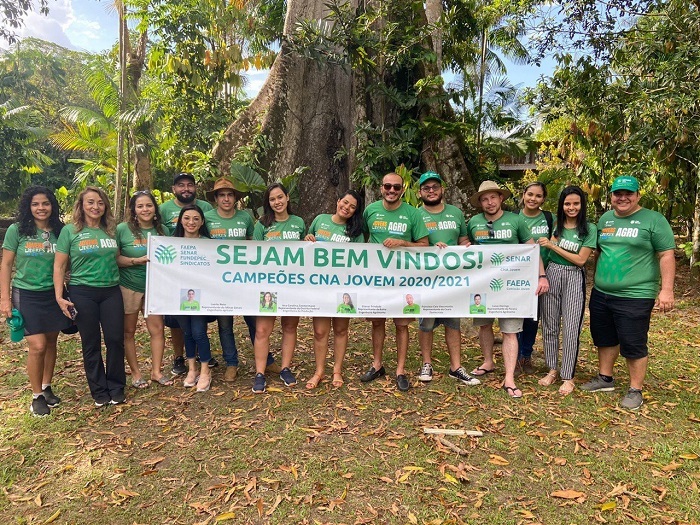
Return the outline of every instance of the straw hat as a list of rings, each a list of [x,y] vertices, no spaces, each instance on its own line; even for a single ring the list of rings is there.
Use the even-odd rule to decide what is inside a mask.
[[[206,192],[206,198],[210,201],[214,201],[216,196],[216,191],[223,189],[229,189],[234,191],[235,196],[237,200],[244,196],[244,193],[236,189],[233,183],[229,178],[225,177],[221,177],[215,181],[214,186],[212,190]]]
[[[481,183],[477,192],[470,197],[470,203],[475,207],[479,209],[482,208],[479,200],[482,195],[489,192],[496,192],[502,195],[504,200],[512,196],[512,194],[509,190],[500,188],[497,183],[493,181],[488,180]]]

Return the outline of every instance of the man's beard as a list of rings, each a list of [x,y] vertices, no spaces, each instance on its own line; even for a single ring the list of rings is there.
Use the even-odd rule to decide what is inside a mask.
[[[440,196],[432,200],[430,200],[426,198],[421,198],[424,204],[429,206],[433,206],[437,205],[441,203],[443,198],[444,197]]]
[[[196,199],[196,193],[189,194],[191,195],[184,197],[186,196],[176,194],[176,197],[178,201],[184,204],[188,204],[193,203]]]

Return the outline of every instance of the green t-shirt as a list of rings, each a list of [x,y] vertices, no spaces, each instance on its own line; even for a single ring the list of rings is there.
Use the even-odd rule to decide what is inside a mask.
[[[384,208],[383,201],[379,200],[372,203],[366,207],[363,216],[369,235],[369,242],[381,244],[387,239],[392,238],[400,239],[409,242],[415,242],[429,235],[421,215],[416,209],[403,201],[397,209],[389,211]]]
[[[163,203],[159,207],[159,211],[164,225],[171,236],[174,233],[179,215],[182,208],[178,206],[175,199],[172,199]],[[200,207],[205,214],[213,209],[212,205],[204,200],[196,199],[194,203]]]
[[[101,288],[119,285],[119,270],[116,259],[118,251],[117,241],[100,228],[84,227],[81,231],[76,233],[74,225],[70,224],[63,228],[57,242],[56,251],[68,255],[70,259],[70,285],[83,285]]]
[[[488,222],[483,213],[477,214],[470,219],[467,225],[468,235],[472,243],[481,245],[500,244],[516,244],[525,243],[532,238],[531,231],[521,215],[507,211],[503,211],[503,214],[492,223],[493,231],[491,237],[489,234]]]
[[[274,305],[268,307],[264,306],[261,305],[259,309],[260,312],[268,312],[273,313],[277,311],[277,307],[276,304],[272,304]]]
[[[35,235],[28,237],[19,235],[19,228],[17,223],[12,223],[7,230],[3,243],[2,248],[15,253],[15,274],[12,282],[12,286],[20,289],[34,291],[44,291],[53,289],[53,265],[57,239],[53,231],[49,232],[48,241],[50,245],[45,247],[42,235],[43,231],[37,229]]]
[[[135,237],[127,223],[121,223],[117,226],[116,233],[116,239],[121,255],[131,258],[139,258],[147,255],[147,244],[149,235],[158,235],[156,228],[145,229],[141,229],[142,237],[140,238]],[[137,292],[145,293],[146,271],[146,265],[137,265],[119,268],[120,277],[119,284],[124,287]]]
[[[253,239],[257,241],[285,241],[302,240],[305,235],[306,230],[304,222],[302,218],[291,214],[286,221],[276,221],[266,228],[261,222],[257,222],[254,228]]]
[[[675,241],[672,229],[665,217],[657,212],[643,208],[627,217],[617,217],[612,210],[603,214],[598,223],[598,249],[600,253],[598,258],[593,287],[604,293],[622,298],[656,298],[660,287],[660,266],[657,253],[675,249]]]
[[[486,306],[482,304],[477,305],[475,304],[471,304],[469,310],[470,314],[485,314],[487,313]]]
[[[356,310],[354,306],[343,303],[337,307],[337,313],[348,314],[352,314],[356,313]]]
[[[232,218],[224,218],[219,215],[217,210],[213,209],[205,213],[205,222],[212,239],[244,240],[252,238],[254,229],[253,220],[250,214],[241,210],[236,210]]]
[[[557,245],[562,249],[573,254],[578,254],[584,246],[595,250],[597,239],[597,227],[593,224],[588,222],[588,235],[583,239],[579,236],[577,228],[563,228],[560,237],[557,241]],[[570,262],[563,257],[552,250],[548,250],[550,254],[549,261],[558,264],[568,266],[575,266]]]
[[[530,217],[524,214],[521,209],[520,214],[530,230],[532,239],[536,242],[540,237],[551,238],[553,231],[550,233],[545,214],[541,211],[536,217]],[[554,253],[544,247],[540,247],[540,255],[545,268],[550,259],[550,255]],[[553,221],[553,229],[555,223]]]
[[[340,242],[363,242],[364,238],[362,234],[352,238],[348,237],[346,233],[346,224],[337,224],[333,222],[331,214],[322,214],[315,217],[309,229],[308,233],[314,235],[317,241]]]
[[[415,304],[407,305],[403,308],[403,313],[406,314],[420,314],[420,307],[419,305],[414,303]]]
[[[188,301],[190,300],[186,300],[181,303],[180,310],[183,311],[199,311],[200,309],[200,304],[198,301],[194,300]]]
[[[429,233],[429,243],[432,247],[439,242],[443,242],[449,246],[454,246],[458,245],[458,238],[467,236],[467,228],[464,214],[456,207],[448,204],[444,204],[444,208],[442,212],[436,213],[430,213],[424,207],[418,208],[420,214]]]

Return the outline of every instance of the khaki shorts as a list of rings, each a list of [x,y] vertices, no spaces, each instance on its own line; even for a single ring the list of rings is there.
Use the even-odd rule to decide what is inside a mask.
[[[513,334],[522,332],[523,322],[523,318],[498,318],[500,329],[502,333]],[[494,324],[495,318],[473,318],[473,325],[477,327]]]
[[[145,294],[120,286],[120,289],[122,294],[124,306],[124,313],[128,315],[131,314],[136,314],[144,311],[144,300]]]

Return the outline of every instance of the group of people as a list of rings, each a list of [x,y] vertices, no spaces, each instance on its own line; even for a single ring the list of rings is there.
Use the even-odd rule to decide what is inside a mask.
[[[181,316],[150,315],[144,320],[150,337],[151,363],[150,382],[139,369],[135,338],[139,312],[144,309],[148,235],[263,241],[360,242],[381,243],[385,248],[537,243],[541,253],[537,287],[545,361],[549,371],[538,383],[549,387],[561,376],[560,394],[572,393],[586,298],[585,266],[592,252],[596,254],[595,282],[590,301],[591,333],[599,354],[599,374],[579,388],[589,391],[614,391],[613,367],[619,354],[626,358],[631,382],[621,406],[636,410],[643,402],[642,390],[648,359],[647,336],[654,303],[663,311],[672,309],[675,268],[673,232],[664,216],[639,206],[639,183],[633,176],[617,177],[610,192],[611,209],[602,216],[597,225],[587,222],[587,195],[577,186],[568,186],[560,193],[556,216],[541,209],[548,193],[544,184],[535,181],[524,188],[520,214],[504,210],[503,204],[512,194],[492,181],[484,181],[469,201],[479,212],[467,222],[462,211],[444,201],[445,183],[438,173],[426,172],[419,178],[421,208],[403,202],[404,182],[396,173],[385,174],[380,187],[381,199],[365,207],[362,195],[351,189],[339,196],[334,213],[318,215],[307,230],[303,220],[292,212],[288,190],[280,183],[270,184],[263,197],[263,214],[256,223],[249,212],[236,206],[242,195],[229,178],[219,178],[207,196],[217,207],[196,198],[196,181],[190,173],[179,173],[173,178],[173,199],[159,206],[150,191],[137,191],[130,199],[127,221],[116,225],[104,190],[88,186],[76,199],[70,223],[64,226],[54,193],[44,187],[30,187],[21,198],[17,221],[6,231],[0,274],[0,313],[10,318],[14,306],[22,314],[29,351],[27,368],[33,395],[30,411],[37,416],[48,415],[60,402],[51,385],[55,365],[57,336],[62,331],[79,330],[88,386],[96,407],[125,402],[126,358],[134,388],[174,384],[162,371],[166,326],[170,327],[173,344],[173,375],[185,375],[183,385],[206,393],[212,384],[211,368],[219,363],[213,358],[207,328],[212,318],[194,313],[198,308],[185,308]],[[483,361],[469,373],[461,364],[460,318],[419,318],[419,343],[422,360],[418,381],[432,381],[433,330],[443,324],[450,362],[448,376],[466,385],[478,385],[482,376],[495,372],[493,318],[475,317]],[[282,316],[281,365],[277,365],[269,349],[275,316],[244,316],[254,349],[255,369],[252,392],[266,392],[266,373],[277,373],[287,387],[297,383],[291,368],[297,339],[298,317]],[[499,318],[504,369],[503,390],[513,399],[524,395],[516,384],[517,371],[533,373],[531,353],[538,329],[538,320]],[[324,380],[330,333],[332,328],[334,357],[332,386],[343,386],[342,364],[348,343],[348,317],[317,317],[313,319],[315,370],[305,387],[313,390]],[[225,366],[224,381],[235,381],[239,364],[232,316],[216,317]],[[406,368],[411,318],[393,318],[396,331],[396,386],[401,392],[411,388]],[[386,375],[383,358],[387,319],[371,319],[373,361],[360,380],[367,383]],[[351,295],[345,294],[338,312],[354,311]],[[275,313],[273,294],[261,295],[261,305]],[[106,349],[106,360],[101,357],[102,336]]]

